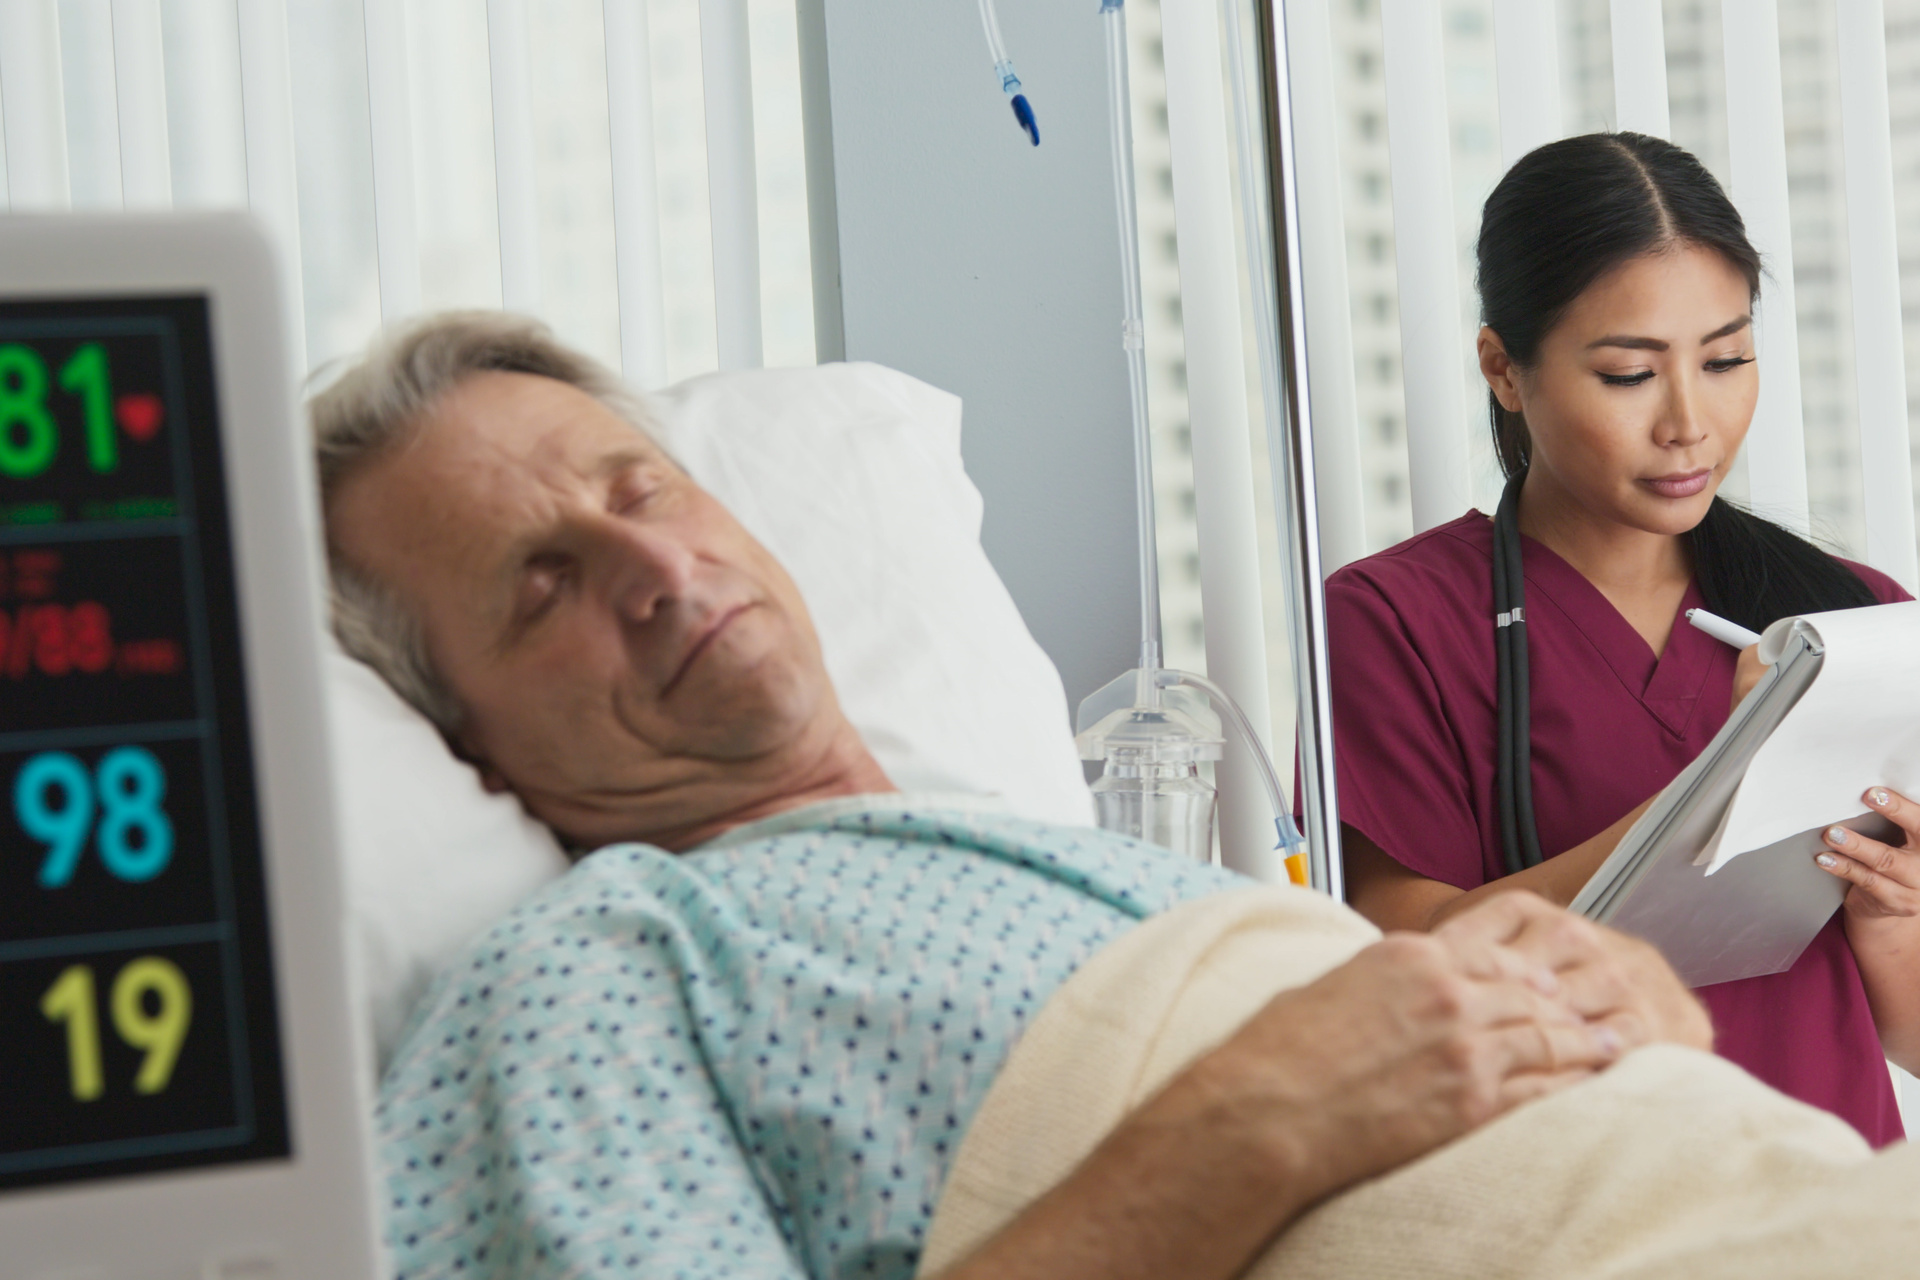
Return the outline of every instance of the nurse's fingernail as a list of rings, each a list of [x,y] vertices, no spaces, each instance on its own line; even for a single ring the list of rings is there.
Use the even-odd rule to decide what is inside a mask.
[[[1826,869],[1832,869],[1838,865],[1838,860],[1830,854],[1824,853],[1816,855],[1816,860],[1817,864]]]
[[[1545,995],[1556,995],[1560,989],[1560,984],[1558,978],[1550,969],[1537,968],[1529,976],[1529,982],[1541,993]]]
[[[1845,847],[1851,840],[1851,833],[1839,825],[1828,829],[1826,836],[1829,842],[1837,847]]]
[[[1617,1031],[1605,1025],[1595,1028],[1595,1041],[1600,1052],[1607,1057],[1616,1057],[1622,1052],[1623,1043]]]
[[[1868,791],[1868,799],[1870,803],[1880,808],[1885,808],[1890,804],[1891,798],[1888,789],[1877,787]]]

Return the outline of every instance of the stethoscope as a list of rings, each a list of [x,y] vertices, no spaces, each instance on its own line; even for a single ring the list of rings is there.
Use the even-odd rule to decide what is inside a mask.
[[[1526,473],[1523,469],[1508,479],[1494,518],[1493,581],[1495,620],[1498,743],[1497,786],[1503,859],[1507,875],[1544,862],[1538,839],[1531,788],[1530,685],[1522,556],[1517,507]]]

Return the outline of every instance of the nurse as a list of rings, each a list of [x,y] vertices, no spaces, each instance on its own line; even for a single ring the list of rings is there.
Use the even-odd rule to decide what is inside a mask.
[[[1475,511],[1335,573],[1327,590],[1343,847],[1351,904],[1385,929],[1428,929],[1473,902],[1512,887],[1568,904],[1654,796],[1704,748],[1760,673],[1757,661],[1683,623],[1683,610],[1700,605],[1757,631],[1781,616],[1909,598],[1884,574],[1841,560],[1715,496],[1745,437],[1761,390],[1750,317],[1762,270],[1736,209],[1696,158],[1663,140],[1625,132],[1564,139],[1523,157],[1487,199],[1477,251],[1483,317],[1478,360],[1491,392],[1494,437],[1518,525],[1531,705],[1531,808],[1503,837],[1496,686],[1493,520]],[[1822,856],[1853,885],[1835,916],[1788,972],[1703,988],[1721,1053],[1786,1093],[1838,1113],[1878,1146],[1903,1136],[1884,1057],[1920,1068],[1920,892],[1920,851],[1865,849],[1857,837]],[[1894,871],[1872,877],[1849,853],[1894,858]],[[1535,829],[1541,861],[1529,866],[1525,827]]]

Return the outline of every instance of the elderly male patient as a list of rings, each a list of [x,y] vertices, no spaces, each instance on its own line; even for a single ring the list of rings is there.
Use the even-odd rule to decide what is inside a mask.
[[[402,1276],[910,1276],[962,1139],[1024,1030],[1089,959],[1157,913],[1239,886],[1237,877],[1107,833],[923,805],[896,793],[837,705],[803,601],[775,559],[647,437],[643,416],[609,375],[529,322],[481,313],[440,317],[386,339],[312,404],[341,638],[432,719],[482,774],[591,856],[484,937],[429,997],[385,1083],[381,1106],[391,1247]],[[1314,982],[1278,994],[1129,1113],[1079,1165],[945,1274],[959,1276],[1237,1275],[1316,1201],[1437,1149],[1520,1104],[1583,1080],[1650,1039],[1706,1045],[1705,1016],[1651,951],[1517,894],[1463,915],[1430,937],[1390,936]]]

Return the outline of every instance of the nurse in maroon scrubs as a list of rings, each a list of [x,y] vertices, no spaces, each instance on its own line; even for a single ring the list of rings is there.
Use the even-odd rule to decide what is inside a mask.
[[[1327,583],[1338,778],[1349,901],[1383,928],[1426,929],[1482,897],[1516,887],[1568,904],[1648,803],[1707,744],[1760,672],[1757,661],[1683,623],[1684,609],[1701,606],[1756,631],[1782,616],[1908,598],[1890,578],[1829,554],[1715,496],[1742,443],[1762,389],[1750,323],[1761,264],[1722,188],[1691,155],[1663,141],[1629,133],[1563,139],[1522,158],[1487,199],[1477,253],[1483,316],[1478,358],[1492,393],[1492,418],[1523,575],[1531,802],[1502,821],[1494,584],[1495,522],[1476,511],[1343,569]],[[1903,1136],[1884,1057],[1920,1069],[1920,806],[1874,788],[1869,797],[1911,834],[1892,851],[1856,836],[1822,854],[1822,865],[1851,883],[1844,906],[1788,972],[1702,988],[1723,1054],[1786,1093],[1841,1115],[1877,1145]]]

